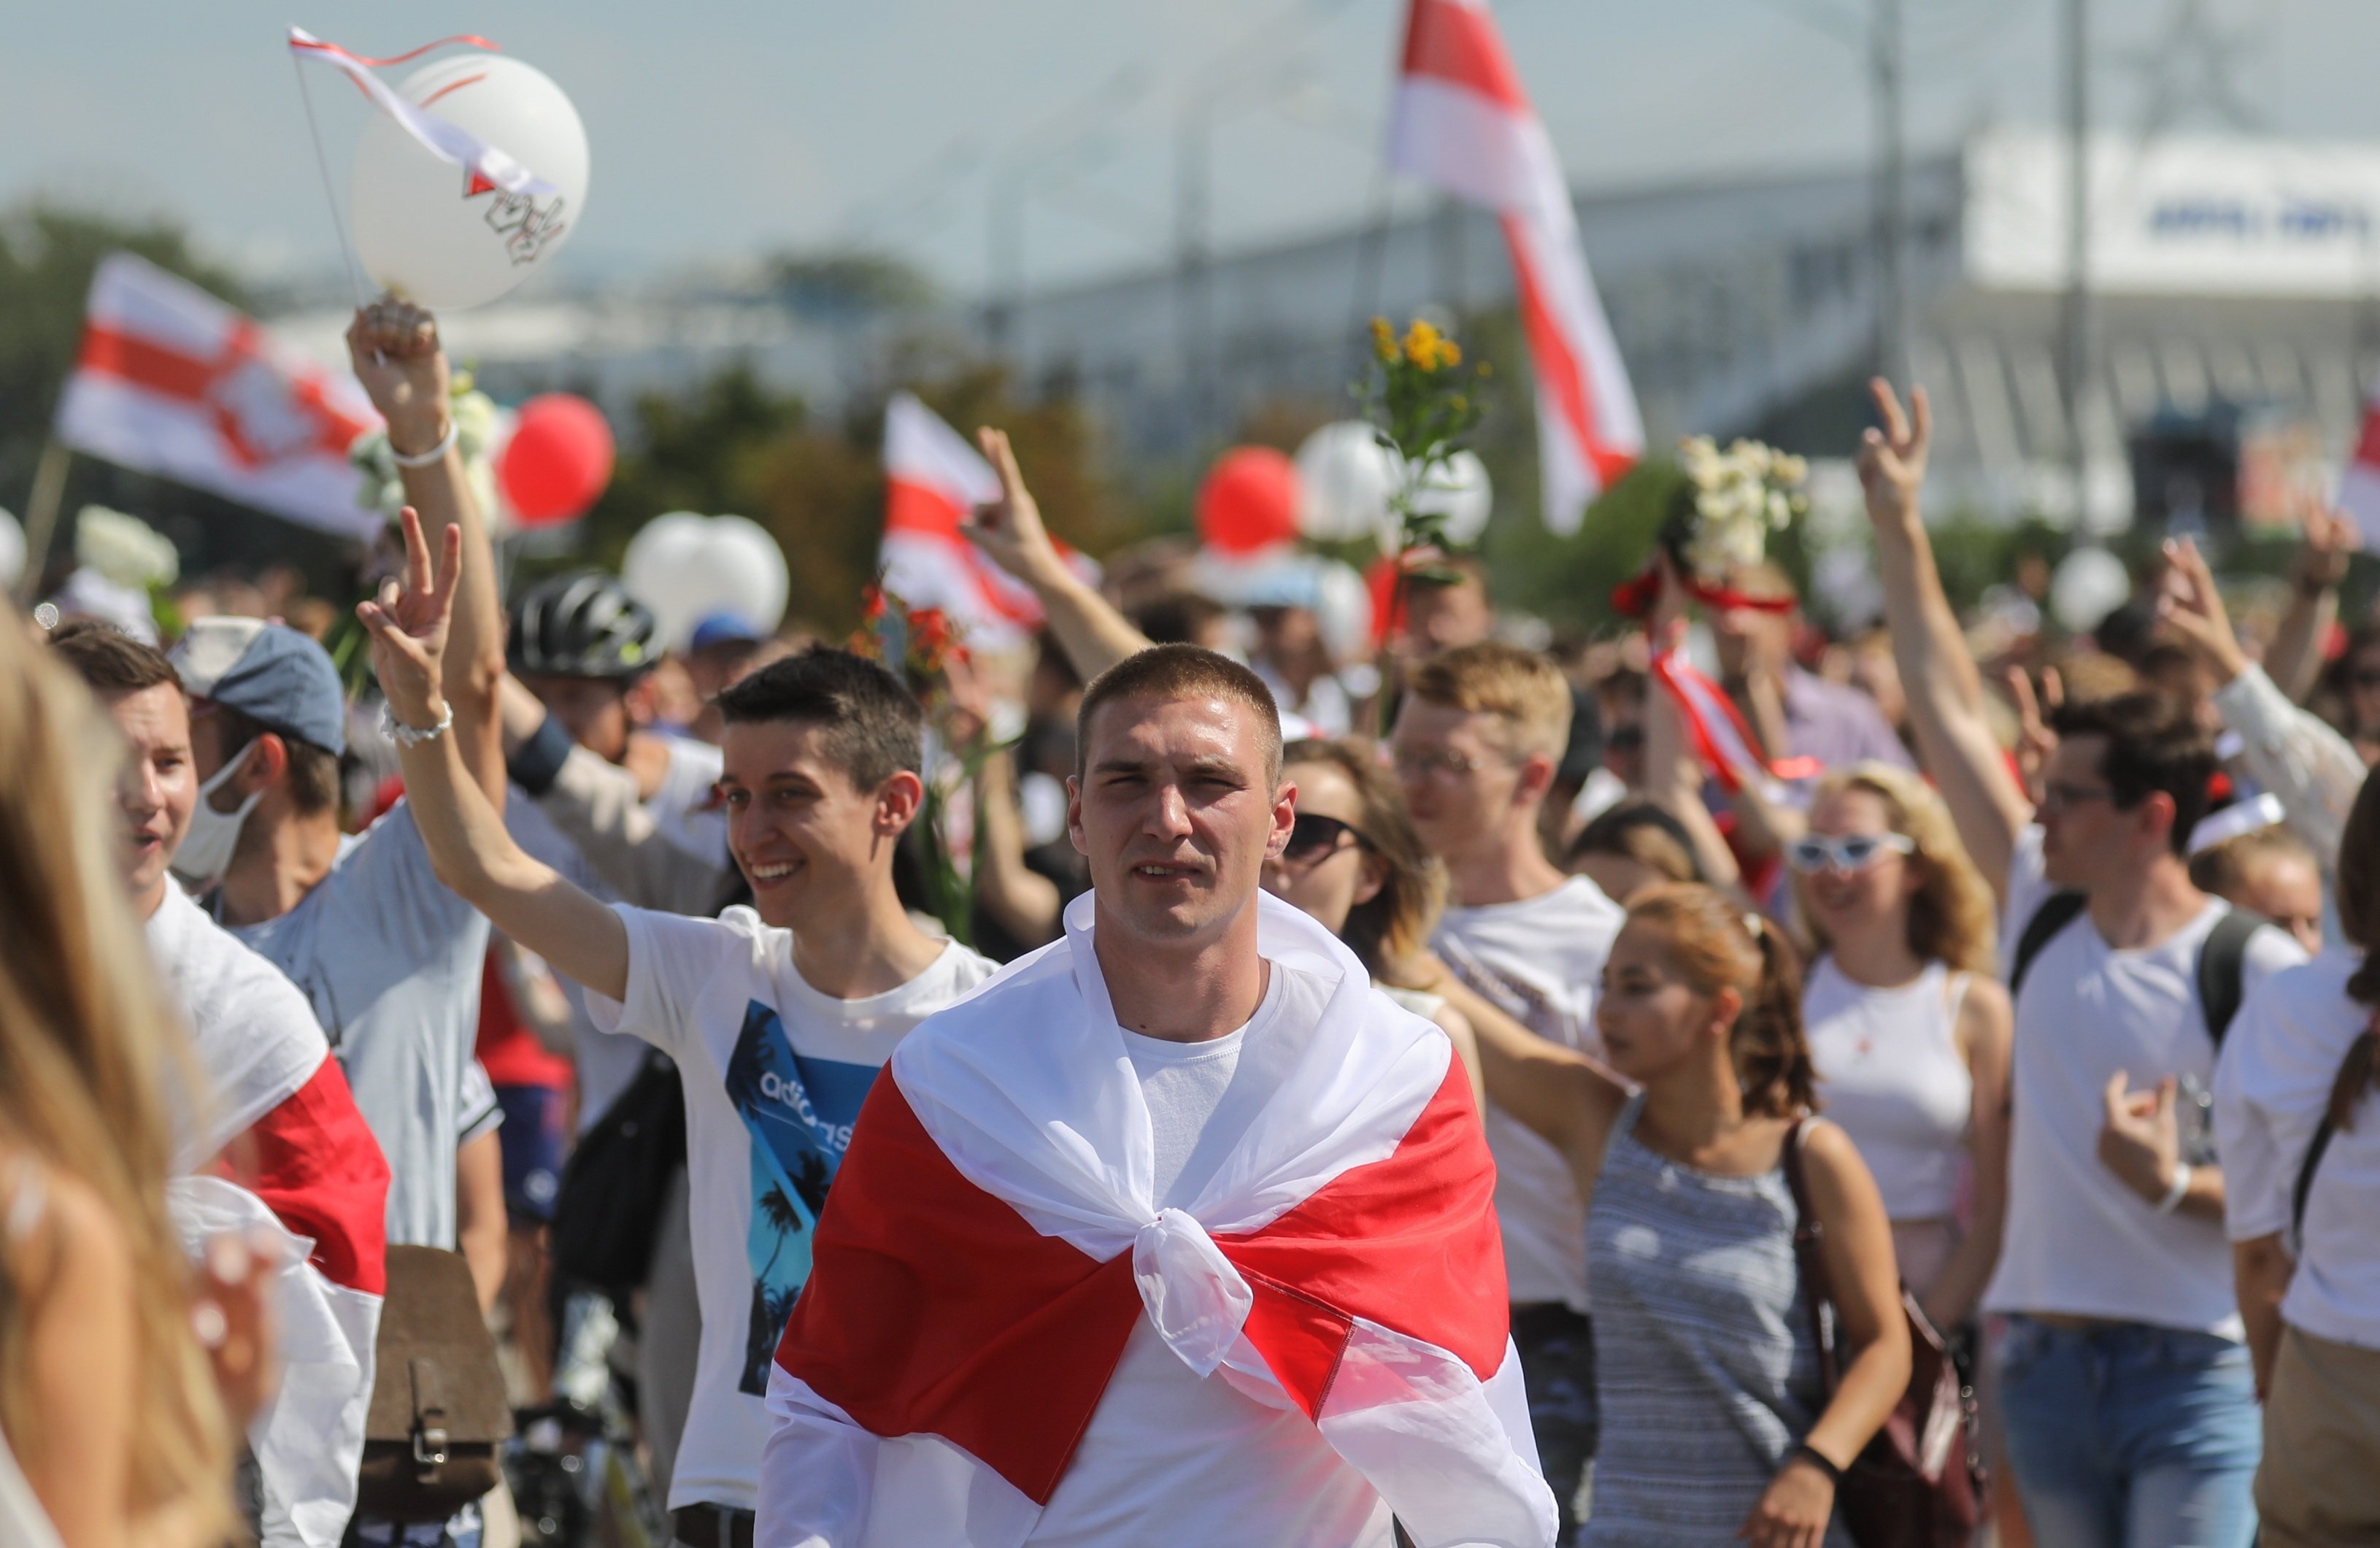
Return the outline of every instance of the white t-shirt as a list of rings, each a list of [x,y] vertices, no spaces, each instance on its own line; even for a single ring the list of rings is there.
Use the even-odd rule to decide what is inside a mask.
[[[2228,907],[2212,898],[2195,919],[2157,945],[2138,950],[2113,950],[2082,913],[2042,948],[2029,969],[2015,1003],[2009,1208],[2001,1257],[1985,1299],[1985,1310],[2090,1316],[2241,1336],[2229,1253],[2220,1225],[2177,1211],[2162,1215],[2100,1162],[2095,1150],[2105,1117],[2104,1088],[2120,1068],[2137,1091],[2171,1074],[2211,1083],[2216,1055],[2195,991],[2197,951]],[[2056,890],[2043,876],[2040,829],[2023,834],[2013,857],[2001,940],[2010,955],[2037,907]],[[2269,976],[2306,959],[2285,932],[2259,930],[2248,942],[2242,988],[2250,998]]]
[[[1460,979],[1537,1035],[1565,1046],[1600,1055],[1602,1049],[1593,1023],[1594,998],[1612,943],[1625,920],[1624,911],[1585,877],[1572,877],[1548,893],[1517,902],[1446,909],[1432,946]],[[1484,1115],[1486,1134],[1498,1168],[1495,1201],[1505,1248],[1510,1298],[1516,1304],[1563,1302],[1583,1312],[1587,1310],[1584,1208],[1566,1162],[1557,1150],[1490,1101]]]
[[[953,943],[919,976],[885,993],[849,1001],[828,996],[805,982],[791,959],[791,932],[766,926],[750,908],[730,908],[718,920],[670,915],[616,904],[629,938],[625,1002],[588,993],[589,1011],[600,1029],[635,1033],[670,1055],[681,1070],[686,1115],[692,1242],[702,1328],[693,1395],[673,1475],[669,1508],[702,1504],[753,1509],[769,1423],[763,1397],[782,1329],[810,1269],[812,1230],[865,1096],[901,1038],[926,1017],[960,998],[995,972],[995,964]]]
[[[1201,1379],[1167,1347],[1145,1315],[1137,1322],[1065,1474],[1026,1542],[1035,1548],[1281,1543],[1320,1548],[1385,1548],[1390,1540],[1390,1511],[1369,1483],[1332,1450],[1301,1411],[1258,1402],[1219,1373]],[[1308,974],[1274,965],[1264,1001],[1248,1024],[1221,1039],[1186,1045],[1120,1030],[1148,1108],[1154,1144],[1154,1194],[1160,1207],[1184,1206],[1210,1180],[1273,1092],[1274,1053],[1320,1017],[1332,987]]]
[[[2348,999],[2345,984],[2361,962],[2359,953],[2333,948],[2309,964],[2276,974],[2246,1001],[2224,1048],[2215,1083],[2215,1119],[2225,1171],[2227,1231],[2235,1242],[2289,1230],[2297,1180],[2348,1047],[2371,1023],[2372,1008]],[[2380,1350],[2380,1104],[2368,1091],[2359,1103],[2354,1129],[2334,1131],[2309,1194],[2297,1264],[2280,1310],[2285,1322],[2320,1339]]]
[[[305,997],[283,972],[225,930],[168,878],[164,898],[144,927],[147,942],[174,1006],[189,1028],[193,1053],[210,1088],[177,1116],[176,1133],[184,1137],[173,1169],[179,1175],[194,1170],[314,1078],[330,1054],[329,1043]]]

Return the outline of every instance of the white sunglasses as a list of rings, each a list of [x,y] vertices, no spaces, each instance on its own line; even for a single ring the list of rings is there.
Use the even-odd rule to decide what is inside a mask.
[[[1914,841],[1906,835],[1890,832],[1878,835],[1857,835],[1833,838],[1809,835],[1795,840],[1787,847],[1788,863],[1797,872],[1810,875],[1828,869],[1853,873],[1868,867],[1888,852],[1907,856],[1915,852]]]

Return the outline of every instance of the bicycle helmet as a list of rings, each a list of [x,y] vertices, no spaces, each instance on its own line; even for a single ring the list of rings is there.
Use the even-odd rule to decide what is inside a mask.
[[[517,600],[513,612],[507,653],[513,671],[524,674],[609,679],[633,678],[649,670],[660,654],[653,644],[658,624],[650,611],[630,595],[619,579],[599,571],[582,569],[540,581]]]

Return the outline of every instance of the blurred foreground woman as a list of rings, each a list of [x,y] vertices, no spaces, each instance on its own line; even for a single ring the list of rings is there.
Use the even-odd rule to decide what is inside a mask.
[[[154,978],[117,872],[108,774],[122,762],[109,728],[79,686],[32,648],[21,616],[0,606],[0,909],[8,938],[0,955],[0,1542],[45,1548],[200,1548],[228,1541],[236,1524],[230,1488],[232,1424],[195,1328],[252,1375],[260,1363],[251,1299],[192,1301],[192,1277],[166,1213],[164,1186],[171,1147],[161,1078],[179,1067],[178,1050],[155,1000]]]

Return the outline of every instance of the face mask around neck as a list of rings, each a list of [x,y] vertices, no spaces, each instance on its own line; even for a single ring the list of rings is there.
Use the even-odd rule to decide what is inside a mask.
[[[188,833],[170,865],[172,872],[191,887],[202,889],[219,881],[233,858],[244,822],[261,798],[261,789],[249,795],[233,812],[215,811],[211,803],[212,795],[246,763],[250,749],[244,749],[200,786]]]

